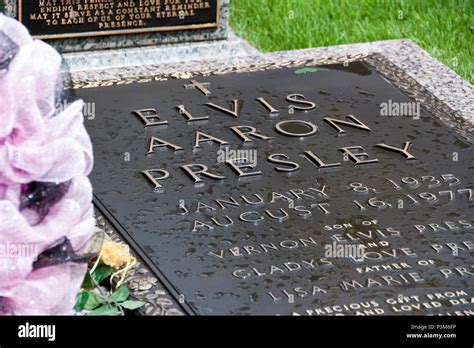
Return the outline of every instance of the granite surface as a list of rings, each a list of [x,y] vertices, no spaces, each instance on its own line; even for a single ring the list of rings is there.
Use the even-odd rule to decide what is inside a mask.
[[[438,117],[450,124],[469,133],[474,135],[474,87],[409,40],[386,41],[271,53],[251,55],[237,55],[229,59],[214,60],[206,59],[198,61],[178,62],[169,62],[162,64],[127,65],[126,59],[121,62],[124,66],[112,68],[110,62],[104,63],[108,68],[101,69],[98,65],[92,70],[73,69],[72,76],[74,85],[78,88],[94,87],[110,83],[145,82],[153,79],[176,78],[188,79],[194,75],[193,71],[201,71],[202,75],[218,68],[221,74],[227,71],[250,71],[260,66],[277,67],[290,61],[294,64],[302,64],[308,60],[317,64],[322,64],[358,60],[366,60],[384,74],[392,83],[426,107]],[[128,285],[134,298],[143,300],[148,304],[139,311],[144,315],[184,314],[179,304],[167,292],[159,279],[155,278],[143,263],[128,278]],[[97,223],[116,239],[122,239],[99,214]]]
[[[258,55],[258,51],[250,45],[244,40],[235,36],[231,31],[228,38],[224,40],[213,40],[201,42],[169,44],[163,45],[120,49],[70,53],[64,54],[65,63],[67,64],[71,72],[74,72],[110,69],[125,67],[130,68],[135,66],[148,65],[156,65],[187,62],[198,60],[212,60],[218,57],[221,59],[228,59],[251,55]]]
[[[219,20],[219,24],[217,28],[205,29],[199,29],[175,31],[117,35],[91,37],[85,38],[79,38],[44,40],[63,53],[68,52],[74,52],[96,50],[113,49],[131,47],[153,46],[172,43],[193,42],[226,39],[229,32],[229,0],[220,0]],[[5,13],[10,16],[16,18],[18,14],[17,7],[17,0],[5,0]]]
[[[5,13],[12,17],[16,18],[18,9],[17,8],[17,0],[4,0],[5,8]]]

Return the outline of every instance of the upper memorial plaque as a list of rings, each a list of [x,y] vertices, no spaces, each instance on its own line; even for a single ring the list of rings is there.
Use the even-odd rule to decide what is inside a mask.
[[[133,80],[98,83],[76,91],[86,102],[86,125],[94,142],[95,166],[91,177],[97,206],[126,238],[190,314],[294,314],[329,315],[474,314],[473,220],[474,151],[471,143],[429,111],[392,84],[372,66],[365,62],[317,66],[313,63],[289,62],[282,64],[203,73],[183,74],[183,78],[152,77],[135,84]]]
[[[43,39],[68,38],[141,33],[193,29],[214,28],[218,26],[219,16],[219,0],[136,0],[132,1],[113,0],[18,0],[18,18],[30,31],[33,36]]]

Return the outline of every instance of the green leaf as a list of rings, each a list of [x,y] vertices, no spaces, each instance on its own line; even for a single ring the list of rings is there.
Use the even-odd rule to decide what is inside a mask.
[[[303,74],[315,72],[322,71],[327,71],[327,69],[320,68],[316,67],[304,67],[302,68],[297,69],[293,72],[296,74]]]
[[[114,292],[108,299],[109,302],[121,302],[127,300],[129,296],[129,292],[128,288],[124,285],[122,285],[119,289]]]
[[[77,294],[76,299],[75,308],[74,306],[75,311],[79,312],[84,309],[85,306],[89,298],[90,294],[86,291],[82,291]]]
[[[103,304],[106,303],[106,300],[102,297],[96,294],[89,292],[89,297],[84,307],[85,309],[90,310],[94,309]]]
[[[93,286],[91,278],[89,272],[86,272],[86,274],[82,284],[82,288],[85,289],[91,289]]]
[[[109,304],[106,304],[86,314],[89,316],[115,316],[119,314],[120,313],[119,309]]]
[[[99,284],[102,283],[101,282],[112,274],[112,267],[111,267],[107,265],[99,265],[92,273],[92,277],[98,285]]]
[[[121,306],[126,309],[133,310],[137,309],[143,306],[145,303],[141,301],[128,300],[119,304]]]

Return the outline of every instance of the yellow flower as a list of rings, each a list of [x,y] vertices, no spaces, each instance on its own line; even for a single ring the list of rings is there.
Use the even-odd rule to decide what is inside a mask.
[[[134,257],[130,254],[130,250],[128,245],[110,240],[111,239],[107,239],[103,242],[100,253],[100,258],[104,264],[108,265],[116,269],[124,266],[134,261]]]

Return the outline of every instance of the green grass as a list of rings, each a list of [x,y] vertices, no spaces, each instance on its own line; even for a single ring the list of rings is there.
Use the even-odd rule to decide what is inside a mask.
[[[468,28],[474,25],[474,0],[392,0],[264,0],[231,0],[231,26],[238,35],[246,39],[260,50],[267,51],[285,50],[391,39],[409,38],[471,83],[474,81],[474,35]]]

